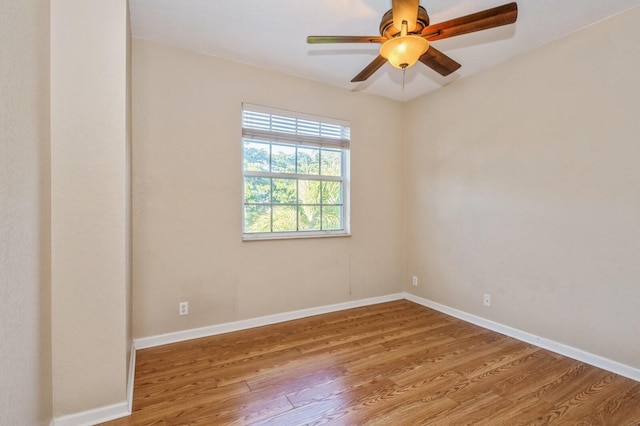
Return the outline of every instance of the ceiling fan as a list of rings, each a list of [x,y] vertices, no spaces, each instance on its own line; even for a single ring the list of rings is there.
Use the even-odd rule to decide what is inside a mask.
[[[430,25],[429,17],[426,10],[419,4],[419,0],[392,0],[392,8],[383,15],[380,25],[380,36],[307,36],[307,44],[328,43],[378,43],[382,45],[378,56],[350,81],[357,82],[365,81],[388,60],[394,67],[404,70],[419,61],[431,68],[443,76],[447,76],[461,67],[459,63],[435,48],[428,42],[510,24],[516,22],[518,11],[516,2],[514,2],[436,24]]]

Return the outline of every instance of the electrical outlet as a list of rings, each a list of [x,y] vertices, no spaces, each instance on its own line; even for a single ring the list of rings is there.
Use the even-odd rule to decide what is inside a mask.
[[[417,276],[413,276],[412,280],[412,284],[415,286],[418,286],[418,278]]]
[[[187,315],[188,313],[188,302],[180,302],[179,305],[179,315]]]
[[[489,294],[484,294],[483,304],[486,306],[490,307],[491,305],[491,295]]]

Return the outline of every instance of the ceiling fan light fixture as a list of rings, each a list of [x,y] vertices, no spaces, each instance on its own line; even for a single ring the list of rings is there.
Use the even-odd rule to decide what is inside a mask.
[[[365,81],[388,61],[395,67],[404,70],[419,61],[442,76],[448,76],[460,68],[460,64],[434,47],[430,47],[428,39],[433,41],[503,26],[515,23],[518,15],[517,3],[513,2],[432,25],[426,10],[419,4],[419,0],[392,0],[392,8],[383,15],[379,26],[380,36],[307,36],[307,43],[383,43],[377,56],[350,81],[354,83]]]
[[[413,66],[428,49],[429,45],[428,41],[422,37],[415,35],[404,35],[395,37],[385,42],[380,49],[380,54],[390,62],[395,68],[404,69]]]

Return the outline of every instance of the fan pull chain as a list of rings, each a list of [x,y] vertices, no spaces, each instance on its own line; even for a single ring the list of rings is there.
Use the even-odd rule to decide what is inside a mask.
[[[406,67],[403,67],[402,70],[402,88],[404,91],[405,85],[405,77]]]

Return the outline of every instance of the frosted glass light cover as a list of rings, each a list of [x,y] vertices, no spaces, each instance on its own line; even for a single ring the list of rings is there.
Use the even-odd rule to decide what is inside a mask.
[[[380,54],[384,57],[395,67],[401,69],[408,68],[415,64],[418,60],[429,48],[429,44],[427,40],[422,37],[414,35],[409,35],[405,36],[398,36],[387,41],[380,47]]]

